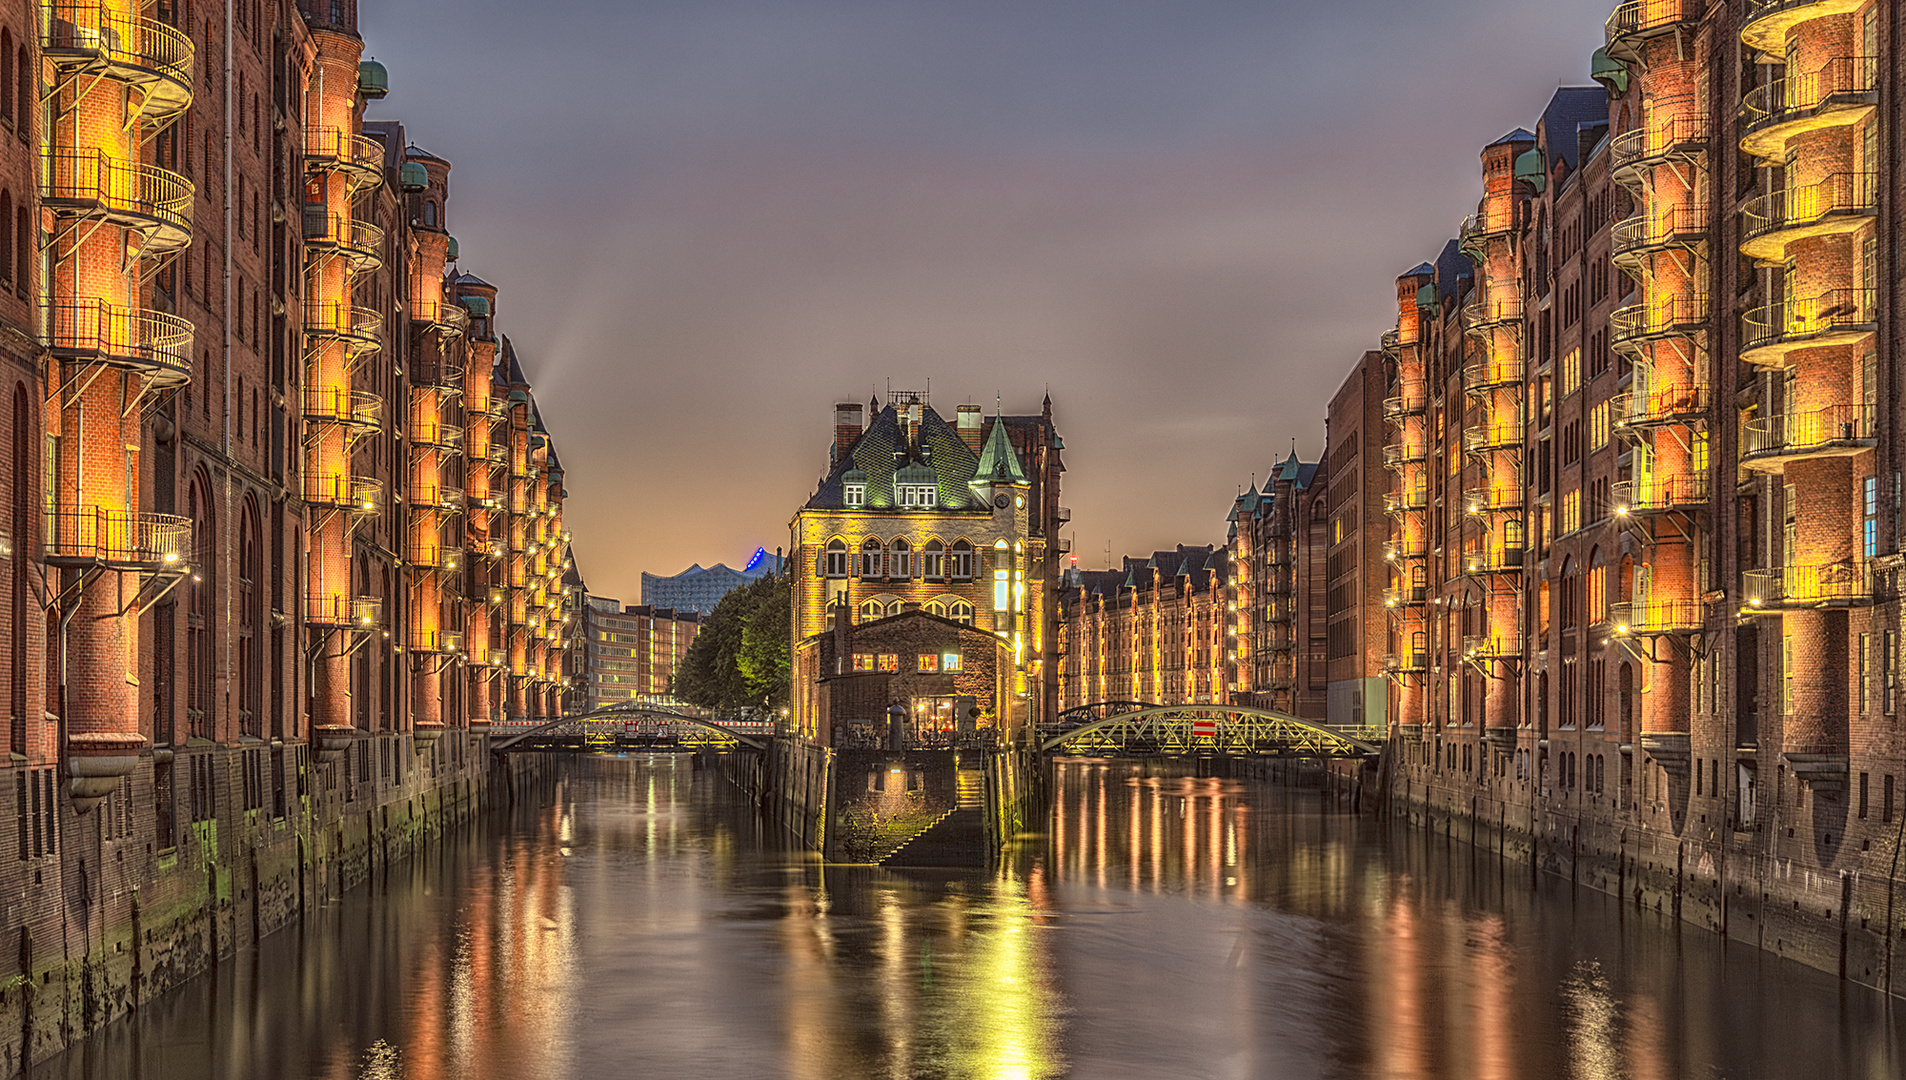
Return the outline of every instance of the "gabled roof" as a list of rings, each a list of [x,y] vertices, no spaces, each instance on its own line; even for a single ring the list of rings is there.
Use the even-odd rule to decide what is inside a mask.
[[[1007,426],[1003,419],[996,417],[979,458],[975,472],[974,481],[980,483],[993,482],[1015,484],[1027,483],[1027,475],[1007,435]]]
[[[805,507],[809,509],[844,509],[844,480],[851,471],[862,474],[854,479],[866,482],[866,509],[896,509],[894,483],[901,469],[927,469],[936,478],[940,510],[983,509],[970,488],[978,469],[979,457],[932,408],[924,408],[916,444],[910,448],[902,415],[892,406],[877,410],[861,435],[833,466]]]

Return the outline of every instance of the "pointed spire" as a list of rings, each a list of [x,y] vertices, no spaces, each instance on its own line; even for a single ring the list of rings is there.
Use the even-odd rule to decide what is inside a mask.
[[[1001,418],[997,417],[982,451],[974,480],[976,484],[999,482],[1018,484],[1026,484],[1027,476],[1021,463],[1007,436],[1006,426]]]

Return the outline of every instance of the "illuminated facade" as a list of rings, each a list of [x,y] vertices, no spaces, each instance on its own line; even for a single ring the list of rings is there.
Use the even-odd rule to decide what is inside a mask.
[[[1226,703],[1227,654],[1232,620],[1228,610],[1227,551],[1210,546],[1180,547],[1145,558],[1124,557],[1122,569],[1102,571],[1066,571],[1060,593],[1060,711],[1103,702],[1147,702],[1161,704]]]
[[[794,517],[791,528],[793,670],[791,720],[806,738],[828,741],[821,680],[843,672],[823,670],[821,641],[838,616],[860,625],[918,610],[987,630],[999,641],[998,690],[980,706],[983,725],[1015,735],[1027,724],[1052,718],[1058,698],[1056,587],[1063,545],[1058,530],[1069,515],[1058,503],[1062,444],[1053,425],[1049,398],[1039,415],[986,417],[979,406],[960,405],[953,425],[940,416],[923,394],[895,392],[885,407],[843,403],[835,409],[833,460],[816,493]]]
[[[1254,485],[1235,501],[1229,516],[1230,586],[1227,610],[1234,623],[1225,657],[1231,668],[1227,702],[1280,711],[1307,719],[1324,719],[1327,699],[1326,614],[1325,578],[1329,534],[1328,477],[1320,462],[1302,462],[1294,452],[1272,469],[1261,494]]]
[[[499,715],[554,715],[573,618],[560,469],[518,364],[496,365],[492,288],[446,282],[458,250],[446,227],[449,163],[409,146],[400,123],[363,121],[365,105],[389,91],[389,73],[363,58],[354,2],[263,0],[192,19],[180,2],[14,3],[0,5],[0,363],[8,404],[0,413],[4,671],[14,777],[0,785],[19,859],[0,866],[4,887],[48,898],[20,908],[5,927],[37,942],[11,974],[114,1006],[23,1022],[10,1001],[6,1059],[34,1058],[126,1004],[209,962],[203,934],[228,951],[364,874],[372,838],[392,853],[476,805],[489,775],[478,734]],[[76,937],[59,900],[84,859],[112,859],[119,882],[93,900],[92,937]],[[125,936],[141,916],[143,943]]]

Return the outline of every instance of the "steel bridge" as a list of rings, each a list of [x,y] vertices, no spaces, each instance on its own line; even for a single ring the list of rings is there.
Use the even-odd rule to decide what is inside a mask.
[[[1278,712],[1251,707],[1213,704],[1165,705],[1143,702],[1101,702],[1066,711],[1056,724],[1042,726],[1038,739],[1042,753],[1103,757],[1173,757],[1196,756],[1329,758],[1370,758],[1380,754],[1385,733],[1369,729],[1326,726]]]
[[[516,750],[553,750],[580,751],[729,749],[740,745],[764,751],[772,737],[771,723],[720,717],[710,711],[680,703],[642,701],[615,705],[530,725],[499,725],[492,729],[491,752],[500,753]]]

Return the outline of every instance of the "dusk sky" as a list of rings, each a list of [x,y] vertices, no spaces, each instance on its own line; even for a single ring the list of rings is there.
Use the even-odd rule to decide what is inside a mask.
[[[1130,2],[1123,0],[677,0],[407,0],[362,6],[367,53],[390,67],[392,94],[370,116],[404,120],[411,141],[453,162],[450,220],[468,270],[500,286],[499,325],[515,342],[567,471],[567,519],[590,591],[638,603],[640,571],[670,573],[787,544],[787,523],[826,468],[833,402],[928,384],[942,413],[965,400],[1033,412],[1048,388],[1067,448],[1064,490],[1081,565],[1176,544],[1221,542],[1231,496],[1296,445],[1307,458],[1322,449],[1324,405],[1354,359],[1394,322],[1393,278],[1437,252],[1478,198],[1480,148],[1516,126],[1531,126],[1556,85],[1582,84],[1613,0]]]

